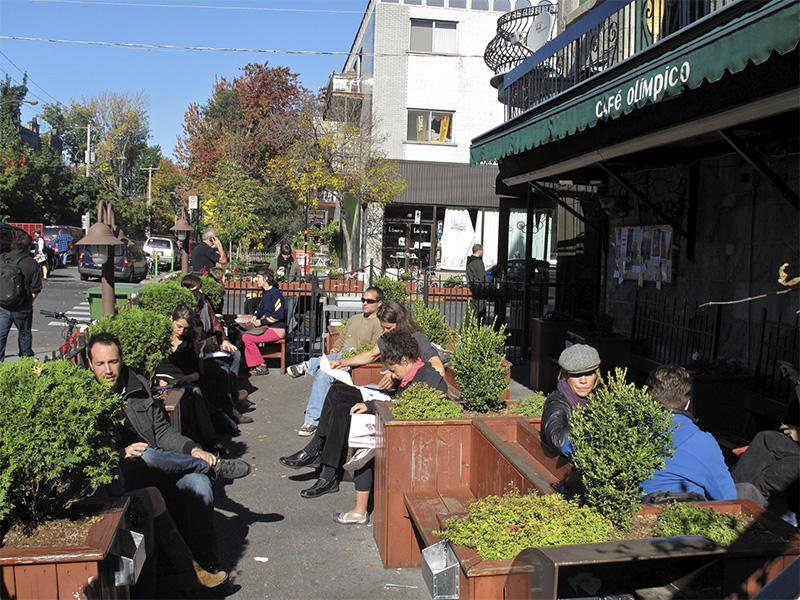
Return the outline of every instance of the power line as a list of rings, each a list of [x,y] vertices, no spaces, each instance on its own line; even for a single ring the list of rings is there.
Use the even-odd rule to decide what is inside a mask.
[[[244,48],[206,47],[168,45],[96,41],[55,39],[17,36],[0,35],[0,39],[26,41],[107,46],[131,49],[140,49],[162,51],[168,51],[199,52],[203,51],[282,54],[302,55],[350,56],[351,51],[323,51],[301,50],[256,49]],[[435,56],[455,58],[483,58],[482,54],[478,55],[425,53],[425,56]],[[408,53],[370,53],[362,52],[361,56],[386,57],[405,57]]]
[[[28,82],[34,85],[45,94],[56,102],[60,102],[56,98],[35,82],[28,76],[27,81]],[[26,73],[9,58],[7,54],[0,51],[0,55],[1,55],[21,73],[26,76]],[[41,101],[42,99],[37,96],[29,91],[29,93]]]
[[[94,1],[82,0],[30,0],[34,2],[40,2],[93,5],[120,6],[142,7],[155,8],[179,8],[202,9],[231,10],[254,11],[287,12],[312,13],[358,14],[363,14],[363,11],[334,10],[326,9],[312,9],[276,7],[252,7],[230,6],[188,5],[162,4],[147,4],[127,2]]]

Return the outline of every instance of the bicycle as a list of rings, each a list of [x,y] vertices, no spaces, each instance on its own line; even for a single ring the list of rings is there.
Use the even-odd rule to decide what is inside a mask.
[[[70,317],[62,311],[51,312],[53,311],[40,310],[40,314],[47,317],[63,321],[65,325],[62,335],[65,341],[70,341],[76,333],[81,332],[88,328],[91,324],[91,321],[80,320]]]

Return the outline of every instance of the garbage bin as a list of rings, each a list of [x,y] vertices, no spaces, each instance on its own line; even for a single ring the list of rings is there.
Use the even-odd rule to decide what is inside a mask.
[[[98,286],[84,290],[84,295],[89,303],[90,311],[90,319],[95,320],[102,318],[102,287]],[[114,292],[115,298],[115,308],[122,308],[132,295],[138,294],[143,284],[116,283]]]

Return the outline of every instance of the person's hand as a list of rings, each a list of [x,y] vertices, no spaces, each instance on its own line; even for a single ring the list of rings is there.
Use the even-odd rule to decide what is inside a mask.
[[[147,449],[148,445],[146,442],[137,442],[130,445],[125,448],[125,452],[124,459],[130,459],[142,456],[143,452]]]
[[[358,402],[360,403],[357,403],[352,407],[350,411],[350,415],[365,413],[367,409],[367,405],[363,402]]]
[[[227,340],[223,340],[221,347],[222,350],[231,354],[235,353],[237,351],[237,347],[229,341]]]
[[[203,450],[199,447],[194,447],[190,453],[193,457],[197,458],[206,462],[212,467],[217,463],[217,458],[212,454]]]
[[[790,362],[784,361],[779,360],[778,362],[781,371],[784,377],[790,379],[794,382],[798,382],[800,379],[800,374],[797,370]]]
[[[782,424],[779,429],[783,433],[792,439],[795,443],[800,443],[800,428],[797,426]]]
[[[340,358],[335,358],[337,359],[332,359],[329,361],[332,369],[337,369],[341,368],[342,364],[342,359]]]
[[[393,375],[390,371],[382,371],[381,374],[382,376],[377,386],[381,389],[388,389],[393,387],[394,381],[395,379]]]

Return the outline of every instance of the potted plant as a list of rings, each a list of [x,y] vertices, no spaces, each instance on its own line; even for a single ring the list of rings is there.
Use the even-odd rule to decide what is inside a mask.
[[[12,597],[23,598],[37,594],[55,598],[72,598],[84,595],[110,596],[117,593],[101,589],[115,584],[108,579],[113,570],[102,564],[110,559],[110,549],[122,521],[127,500],[114,501],[111,506],[93,508],[94,515],[100,515],[84,540],[72,545],[28,548],[10,547],[10,540],[18,528],[25,539],[38,526],[69,514],[69,510],[100,487],[113,481],[118,456],[113,447],[115,428],[123,403],[110,388],[96,381],[92,373],[64,361],[36,362],[29,358],[22,358],[16,363],[3,363],[0,367],[0,472],[0,530],[3,540],[0,556],[4,588]]]
[[[146,310],[138,307],[131,307],[116,314],[104,317],[92,325],[89,330],[89,337],[102,332],[107,332],[116,335],[121,343],[125,364],[131,369],[149,379],[152,377],[155,369],[171,351],[170,340],[173,329],[168,317],[155,311]]]
[[[503,407],[508,396],[510,371],[510,364],[505,359],[502,349],[508,336],[505,323],[497,330],[482,325],[471,310],[465,316],[458,330],[458,339],[451,358],[453,381],[448,380],[448,384],[454,384],[459,390],[466,410],[481,412],[496,410]]]
[[[462,408],[447,398],[446,394],[432,388],[425,384],[416,383],[409,386],[398,401],[394,402],[390,410],[393,417],[397,419],[449,419],[461,417]]]
[[[168,317],[179,302],[183,302],[191,306],[195,306],[195,301],[194,297],[190,291],[175,280],[165,280],[158,283],[151,283],[143,285],[138,295],[139,305],[142,309],[156,313]]]
[[[408,301],[408,296],[406,289],[405,282],[392,279],[386,276],[380,276],[374,279],[373,286],[379,289],[381,289],[384,295],[384,300],[394,300],[405,305]]]

